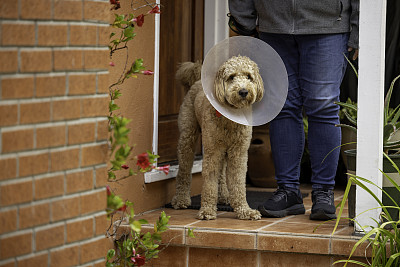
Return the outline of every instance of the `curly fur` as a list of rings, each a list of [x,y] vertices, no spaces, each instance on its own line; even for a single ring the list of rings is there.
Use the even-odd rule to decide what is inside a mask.
[[[191,172],[193,164],[195,143],[201,132],[203,144],[203,172],[204,182],[202,191],[201,208],[197,217],[205,220],[216,219],[217,209],[217,202],[230,204],[239,219],[247,219],[256,220],[261,218],[260,213],[247,205],[245,184],[248,156],[247,152],[249,147],[252,133],[252,127],[238,124],[222,116],[217,116],[216,111],[209,102],[203,91],[200,80],[201,68],[201,63],[184,62],[179,68],[175,77],[185,85],[190,87],[180,108],[178,123],[180,134],[178,145],[178,153],[179,169],[177,177],[176,193],[171,203],[175,209],[187,208],[191,203],[190,194],[191,178]],[[241,108],[249,106],[262,98],[264,89],[257,65],[247,57],[239,56],[231,58],[220,67],[215,78],[214,88],[219,102],[235,108]]]

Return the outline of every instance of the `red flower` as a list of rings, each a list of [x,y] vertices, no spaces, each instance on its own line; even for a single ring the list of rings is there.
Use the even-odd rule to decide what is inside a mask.
[[[137,25],[137,26],[141,27],[143,25],[144,21],[144,15],[142,14],[140,15],[134,19],[132,20],[136,21]]]
[[[107,185],[106,188],[107,192],[107,196],[111,196],[112,194],[110,187]]]
[[[124,169],[129,169],[129,166],[127,165],[122,165],[120,166]]]
[[[123,206],[118,209],[118,211],[124,211],[122,212],[126,211],[127,206],[126,205],[125,203]]]
[[[166,176],[167,175],[168,175],[170,167],[170,165],[167,165],[163,166],[157,167],[157,170],[160,170],[164,172]]]
[[[112,5],[111,10],[116,10],[120,8],[120,4],[119,0],[110,0],[110,4]]]
[[[137,164],[140,168],[144,170],[148,168],[150,166],[149,155],[147,153],[143,153],[137,156]]]
[[[137,264],[138,267],[139,265],[139,267],[144,265],[146,260],[145,257],[141,256],[138,253],[135,257],[131,257],[131,259],[133,263]]]
[[[147,71],[143,71],[141,72],[145,75],[153,75],[154,73],[154,72],[150,70],[145,70]]]
[[[149,11],[148,10],[148,14],[160,14],[161,13],[158,5],[157,5],[154,7]]]
[[[112,67],[116,65],[112,62],[109,62],[109,66],[113,66]]]

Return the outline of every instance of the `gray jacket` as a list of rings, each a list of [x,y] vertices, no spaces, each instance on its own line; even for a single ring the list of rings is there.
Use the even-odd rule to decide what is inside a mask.
[[[237,22],[247,30],[254,30],[258,21],[258,30],[262,32],[286,34],[320,34],[341,33],[350,32],[350,36],[348,44],[351,47],[358,48],[358,31],[359,9],[359,0],[229,0],[229,6],[230,12]]]

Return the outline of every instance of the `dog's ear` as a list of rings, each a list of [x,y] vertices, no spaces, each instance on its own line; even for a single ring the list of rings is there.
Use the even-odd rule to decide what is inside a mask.
[[[264,93],[264,84],[261,76],[259,72],[258,67],[257,67],[255,71],[254,80],[257,86],[257,93],[256,102],[260,101],[263,97]]]
[[[217,99],[220,103],[224,103],[225,101],[225,86],[224,72],[224,68],[220,68],[217,73],[214,81],[214,85],[215,95]]]

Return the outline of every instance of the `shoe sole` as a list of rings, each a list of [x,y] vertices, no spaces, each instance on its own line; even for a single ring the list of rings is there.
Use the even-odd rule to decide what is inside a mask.
[[[305,209],[303,204],[296,204],[286,209],[277,211],[267,210],[266,210],[264,206],[259,206],[258,210],[259,210],[262,215],[262,216],[266,217],[275,218],[279,218],[284,217],[290,215],[296,215],[305,214]]]
[[[334,219],[338,218],[336,216],[336,214],[325,213],[323,210],[319,210],[310,214],[310,220],[316,220],[325,221]]]

